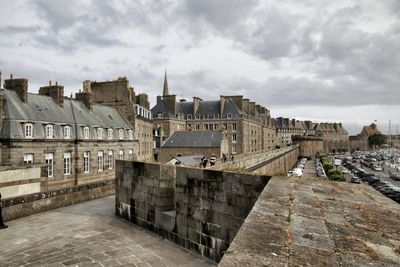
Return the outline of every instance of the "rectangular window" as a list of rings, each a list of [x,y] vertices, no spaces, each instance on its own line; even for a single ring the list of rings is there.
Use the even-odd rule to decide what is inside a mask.
[[[232,142],[235,143],[237,142],[237,137],[236,133],[232,133]]]
[[[200,125],[198,124],[196,124],[196,130],[200,130]]]
[[[111,149],[108,153],[108,167],[109,169],[113,169],[113,163],[114,165],[113,156],[113,152]]]
[[[119,152],[119,158],[117,159],[122,160],[124,159],[124,152],[125,151],[121,150]]]
[[[228,128],[227,124],[225,122],[224,124],[224,130],[227,130]]]
[[[65,152],[63,156],[63,160],[64,164],[63,165],[64,175],[70,175],[71,173],[71,153],[69,152]]]
[[[131,160],[133,159],[133,150],[131,149],[129,149],[128,154],[128,159]]]
[[[236,131],[237,129],[237,124],[236,123],[232,123],[232,131]]]
[[[214,130],[218,130],[218,124],[214,124]]]
[[[47,168],[48,176],[49,177],[53,177],[53,153],[46,153],[45,155]]]
[[[110,140],[114,139],[113,138],[113,129],[108,129],[107,133],[109,141]]]
[[[70,137],[70,132],[71,134],[70,127],[68,126],[64,126],[64,137],[65,139],[69,139]]]
[[[98,163],[97,161],[98,165],[98,170],[99,172],[103,171],[104,167],[103,151],[98,151]]]
[[[237,150],[236,149],[236,145],[232,145],[232,153],[235,154],[236,154]]]
[[[83,163],[84,173],[89,173],[90,171],[90,151],[86,151],[85,153],[84,151],[84,156],[83,160],[84,159]]]
[[[207,130],[208,130],[208,124],[204,124],[204,129]]]
[[[53,138],[53,126],[51,125],[46,125],[46,138],[51,138],[49,139]]]
[[[211,130],[212,132],[213,128],[213,124],[209,124],[209,130]]]
[[[25,137],[28,138],[32,138],[33,136],[33,125],[31,124],[25,124]]]
[[[24,163],[27,164],[31,164],[33,163],[34,155],[35,154],[29,153],[28,153],[24,155]]]
[[[120,129],[118,132],[119,138],[120,140],[124,139],[124,133],[123,129]]]
[[[128,138],[129,140],[133,140],[133,131],[132,130],[128,130]],[[156,132],[157,134],[157,131]]]
[[[90,137],[89,127],[84,127],[84,139],[89,139]]]

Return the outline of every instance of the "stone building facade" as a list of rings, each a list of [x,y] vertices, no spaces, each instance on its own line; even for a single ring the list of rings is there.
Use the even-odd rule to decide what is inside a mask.
[[[275,130],[275,126],[271,118],[269,110],[239,95],[233,96],[220,96],[220,100],[205,101],[195,96],[192,101],[181,100],[177,102],[176,95],[170,95],[168,85],[166,73],[165,75],[163,95],[157,97],[157,103],[151,110],[154,122],[154,128],[158,130],[161,146],[174,131],[220,131],[224,133],[228,142],[228,150],[229,154],[234,154],[249,153],[269,149],[275,149],[277,140]]]
[[[176,131],[171,134],[163,145],[160,150],[159,157],[159,162],[165,163],[176,157],[195,155],[200,155],[204,156],[209,159],[213,155],[217,158],[221,158],[223,154],[228,155],[228,143],[226,139],[226,135],[220,132],[216,131]]]
[[[149,162],[153,161],[153,126],[152,115],[150,111],[150,105],[147,94],[135,94],[134,88],[130,87],[129,79],[122,77],[115,80],[102,82],[89,81],[85,81],[83,85],[83,92],[91,92],[94,103],[98,103],[116,108],[130,123],[134,127],[135,133],[138,139],[138,148],[134,152],[135,159]]]
[[[64,87],[58,84],[41,87],[38,94],[28,93],[28,80],[11,78],[4,81],[4,88],[0,92],[0,115],[1,165],[20,166],[39,165],[44,167],[42,177],[48,177],[48,189],[66,187],[105,180],[114,179],[114,166],[115,159],[133,159],[133,151],[137,151],[138,143],[134,136],[134,128],[115,108],[99,104],[93,103],[90,92],[83,92],[76,94],[76,99],[64,97]]]

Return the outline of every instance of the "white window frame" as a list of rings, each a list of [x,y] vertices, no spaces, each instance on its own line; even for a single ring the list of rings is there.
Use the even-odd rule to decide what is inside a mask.
[[[71,127],[69,126],[64,126],[63,132],[64,134],[64,138],[66,139],[70,139],[71,137]]]
[[[111,128],[110,127],[107,131],[107,135],[109,140],[112,140],[113,138],[113,129]]]
[[[83,135],[84,139],[89,139],[90,137],[90,128],[86,126],[87,127],[84,127],[83,131]]]
[[[118,132],[119,139],[122,140],[124,139],[124,130],[123,129],[119,129]]]
[[[113,151],[114,150],[110,150],[108,153],[108,169],[113,169],[114,164]]]
[[[46,153],[45,156],[46,163],[47,165],[47,169],[48,177],[52,178],[54,174],[53,172],[54,168],[53,163],[54,165],[54,160],[53,162],[54,157],[53,153]]]
[[[236,123],[232,123],[232,131],[237,131],[237,124]]]
[[[84,152],[83,161],[83,172],[86,173],[90,173],[90,151],[86,151]]]
[[[33,164],[34,162],[34,154],[32,153],[28,153],[24,154],[24,163],[27,164]]]
[[[98,172],[102,172],[104,169],[104,152],[102,151],[98,151],[97,162],[98,168]]]
[[[236,154],[237,153],[237,149],[236,145],[232,145],[232,154]]]
[[[103,128],[98,128],[97,131],[97,138],[101,140],[102,138],[103,140]]]
[[[128,152],[128,160],[132,160],[133,158],[133,149],[129,149]]]
[[[45,126],[45,131],[46,139],[53,139],[54,137],[54,129],[53,125],[49,125],[51,124]]]
[[[132,130],[128,130],[128,138],[129,140],[133,140],[133,131]]]
[[[123,150],[119,150],[118,155],[118,159],[120,160],[124,160],[124,151]]]
[[[232,143],[237,143],[237,134],[236,133],[232,133]]]
[[[71,152],[64,152],[63,155],[63,170],[64,176],[69,175],[71,175]]]
[[[24,128],[25,138],[33,138],[33,125],[32,123],[28,123],[26,124],[25,124]]]

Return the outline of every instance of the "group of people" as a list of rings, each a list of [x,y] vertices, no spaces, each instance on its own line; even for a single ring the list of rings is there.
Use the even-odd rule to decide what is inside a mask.
[[[215,155],[212,155],[209,160],[204,156],[201,158],[201,162],[200,163],[203,168],[206,168],[208,162],[210,162],[210,166],[214,166],[216,162],[216,158]]]
[[[207,159],[204,155],[201,159],[200,164],[201,167],[206,168],[209,161],[210,165],[210,166],[214,166],[217,160],[216,156],[214,154],[209,158],[211,159]],[[224,153],[223,152],[222,157],[224,163],[228,161],[228,160],[233,161],[234,159],[234,157],[231,153],[229,156]]]

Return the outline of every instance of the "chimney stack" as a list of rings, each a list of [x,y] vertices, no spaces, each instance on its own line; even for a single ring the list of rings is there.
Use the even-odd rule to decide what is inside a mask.
[[[93,109],[92,105],[93,103],[92,94],[91,92],[87,92],[83,91],[83,92],[76,93],[75,96],[76,99],[83,102],[90,111],[94,110]]]
[[[64,86],[60,85],[59,86],[57,81],[55,85],[51,85],[51,81],[49,81],[49,85],[48,86],[44,86],[39,88],[39,94],[52,97],[55,102],[61,107],[65,106],[64,105]]]
[[[27,103],[28,99],[27,100],[28,88],[28,79],[21,78],[15,79],[14,79],[12,74],[10,74],[10,79],[6,79],[4,82],[4,89],[12,90],[13,91],[17,93],[22,102]]]

